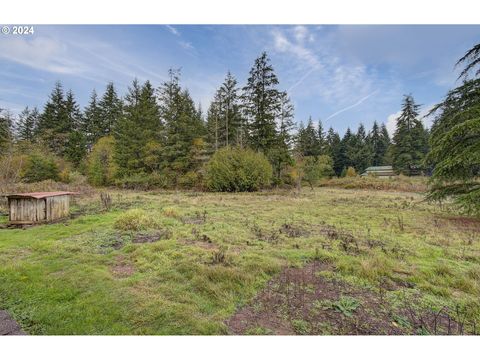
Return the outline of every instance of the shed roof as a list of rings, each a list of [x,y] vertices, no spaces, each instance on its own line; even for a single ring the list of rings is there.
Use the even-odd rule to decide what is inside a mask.
[[[393,169],[393,167],[391,166],[370,166],[372,167],[368,167],[365,171],[392,171]]]
[[[41,199],[49,197],[59,196],[66,195],[73,195],[77,193],[65,191],[57,191],[55,192],[35,192],[27,193],[11,194],[6,196],[9,198],[30,198]]]

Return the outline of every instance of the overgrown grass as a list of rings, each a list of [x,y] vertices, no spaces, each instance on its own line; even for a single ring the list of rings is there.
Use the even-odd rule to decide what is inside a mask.
[[[98,195],[80,199],[74,207],[75,217],[62,223],[19,229],[0,230],[0,308],[8,310],[27,332],[34,334],[224,334],[228,332],[224,322],[241,306],[251,300],[267,281],[285,266],[301,266],[314,259],[330,264],[333,270],[324,276],[337,277],[353,285],[381,291],[383,286],[388,289],[387,301],[394,303],[406,293],[415,292],[417,298],[429,306],[460,305],[469,307],[469,318],[479,318],[480,241],[478,237],[480,226],[477,220],[458,217],[424,202],[420,195],[378,191],[324,188],[303,191],[301,195],[283,191],[241,194],[223,194],[184,192],[112,192],[112,211],[103,210]],[[297,320],[295,329],[298,333],[308,333],[309,325]],[[352,300],[338,305],[348,313],[355,312]],[[270,333],[264,329],[251,329],[251,334]],[[167,231],[169,236],[155,237],[157,231]],[[138,242],[145,237],[153,241]]]
[[[409,192],[425,193],[428,189],[428,178],[424,177],[409,177],[399,175],[401,176],[390,178],[384,178],[373,176],[362,176],[338,178],[326,179],[321,182],[322,186],[336,187],[346,189],[354,189],[377,190]]]

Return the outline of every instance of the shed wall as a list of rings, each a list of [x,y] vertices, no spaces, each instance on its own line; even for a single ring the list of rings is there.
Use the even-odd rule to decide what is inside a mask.
[[[23,198],[13,198],[9,200],[9,205],[10,213],[9,218],[10,222],[15,223],[15,222],[20,223],[24,222],[29,223],[44,221],[46,220],[46,204],[45,199]]]
[[[47,221],[55,220],[69,216],[69,199],[70,199],[69,195],[58,196],[50,197],[46,198],[46,217]]]

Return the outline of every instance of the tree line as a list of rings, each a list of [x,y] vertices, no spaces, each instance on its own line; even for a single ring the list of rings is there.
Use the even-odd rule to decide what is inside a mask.
[[[318,175],[331,176],[360,173],[370,166],[392,165],[397,172],[409,175],[421,172],[432,172],[435,190],[429,195],[436,199],[452,195],[478,193],[477,177],[480,157],[470,155],[478,153],[477,115],[479,99],[478,70],[472,79],[464,79],[462,85],[448,93],[445,99],[429,113],[435,118],[431,131],[425,128],[419,116],[419,106],[411,95],[404,96],[400,115],[396,120],[396,129],[391,139],[384,123],[375,122],[368,132],[362,123],[354,132],[349,127],[342,137],[332,127],[325,131],[321,121],[314,122],[311,118],[295,127],[294,107],[286,91],[280,90],[279,81],[269,58],[264,51],[254,62],[244,87],[239,85],[234,75],[228,72],[205,113],[193,100],[188,90],[180,84],[180,70],[170,70],[166,81],[156,88],[148,81],[142,83],[134,79],[125,96],[121,97],[111,82],[100,97],[94,90],[88,104],[82,111],[71,90],[65,91],[58,81],[42,110],[25,108],[16,119],[6,110],[0,110],[0,150],[4,153],[28,153],[34,148],[49,152],[66,163],[65,167],[87,174],[94,184],[107,185],[122,179],[135,182],[153,178],[161,186],[195,186],[202,178],[206,162],[222,148],[250,149],[265,156],[272,168],[273,184],[292,183],[292,174],[303,174],[305,179]],[[479,51],[478,44],[460,60],[459,64],[467,63],[462,77],[467,76],[478,63]],[[42,167],[42,155],[35,158],[37,170]],[[31,171],[29,180],[38,180]]]
[[[115,143],[113,158],[116,166],[117,177],[121,177],[158,172],[165,174],[176,184],[187,174],[193,175],[212,153],[225,146],[244,148],[248,147],[265,155],[272,165],[276,181],[281,182],[282,172],[294,164],[296,158],[327,156],[331,158],[333,174],[340,176],[350,167],[361,173],[369,166],[394,164],[399,171],[407,172],[407,165],[420,164],[427,150],[427,133],[418,117],[418,107],[411,96],[405,97],[403,110],[392,143],[385,125],[374,122],[372,129],[367,132],[362,123],[355,133],[349,128],[342,138],[332,127],[325,133],[320,120],[315,126],[311,117],[305,126],[302,121],[295,133],[294,108],[286,92],[279,89],[279,82],[267,54],[263,53],[254,62],[245,86],[240,87],[235,77],[229,71],[224,81],[217,90],[206,114],[195,104],[188,91],[180,85],[180,71],[170,69],[168,80],[155,89],[149,81],[142,83],[135,79],[122,99],[112,83],[108,84],[104,93],[100,97],[94,89],[85,110],[81,110],[71,89],[65,92],[60,82],[56,83],[43,110],[25,108],[19,115],[15,127],[11,117],[3,116],[1,141],[4,147],[9,137],[16,141],[42,144],[54,154],[69,162],[73,168],[82,170],[86,159],[100,139],[111,136]]]

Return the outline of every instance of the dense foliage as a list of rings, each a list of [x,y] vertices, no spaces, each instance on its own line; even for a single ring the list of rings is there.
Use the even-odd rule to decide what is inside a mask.
[[[393,145],[392,149],[393,157],[393,165],[396,170],[404,174],[408,175],[419,168],[422,164],[425,156],[428,151],[428,134],[418,116],[419,105],[416,104],[412,96],[409,95],[404,98],[401,114],[397,119],[396,130],[393,139]]]
[[[239,85],[234,75],[229,72],[217,90],[205,116],[181,83],[179,70],[170,70],[166,81],[156,88],[149,81],[141,82],[134,80],[125,95],[120,98],[112,82],[108,84],[102,94],[93,91],[87,106],[82,111],[71,90],[65,91],[61,83],[56,83],[43,109],[27,108],[16,117],[6,110],[0,110],[0,147],[3,156],[2,163],[8,174],[24,174],[26,163],[24,149],[33,146],[41,148],[60,169],[60,178],[68,178],[68,171],[75,171],[85,174],[93,185],[117,185],[130,188],[200,188],[205,185],[205,173],[213,162],[206,166],[215,154],[225,148],[251,149],[267,159],[272,169],[271,185],[298,185],[298,180],[313,184],[323,177],[355,175],[362,174],[368,166],[393,165],[397,172],[409,175],[433,172],[436,191],[430,194],[435,199],[464,194],[463,203],[476,204],[473,195],[477,188],[478,165],[475,161],[477,148],[478,80],[469,80],[449,93],[444,101],[435,108],[436,120],[432,129],[431,152],[425,162],[429,147],[429,131],[425,128],[419,115],[420,109],[411,95],[405,96],[400,115],[396,120],[396,129],[391,140],[385,124],[374,121],[372,128],[367,130],[362,123],[356,130],[348,128],[342,136],[332,128],[324,129],[322,121],[309,118],[305,123],[301,121],[295,132],[295,110],[287,92],[281,89],[279,80],[267,54],[263,52],[254,62],[244,87]],[[466,66],[461,77],[474,72],[478,64],[478,45],[458,61]],[[55,178],[54,171],[45,172],[45,166],[34,159],[32,169],[37,167],[42,174]]]
[[[448,93],[444,101],[437,106],[433,111],[438,114],[432,127],[431,139],[430,143],[431,149],[427,159],[434,167],[432,179],[433,186],[429,195],[429,199],[440,200],[453,196],[465,211],[472,213],[480,213],[480,83],[480,79],[468,81]]]
[[[117,167],[113,159],[114,145],[114,140],[112,136],[107,136],[99,139],[97,143],[94,145],[92,150],[87,159],[87,174],[89,182],[93,185],[98,186],[103,186],[110,185],[114,183]]]
[[[209,190],[214,191],[227,191],[231,192],[250,191],[255,191],[260,189],[269,185],[272,177],[272,167],[264,155],[249,149],[225,147],[216,152],[209,161],[206,168],[206,185]]]
[[[26,166],[22,175],[22,180],[26,182],[37,182],[45,180],[60,180],[60,174],[59,169],[53,158],[46,157],[39,154],[34,154],[29,156],[27,161]]]

